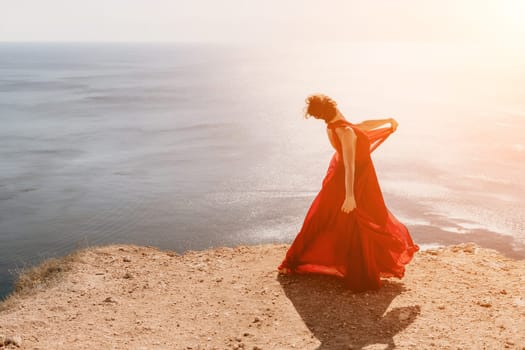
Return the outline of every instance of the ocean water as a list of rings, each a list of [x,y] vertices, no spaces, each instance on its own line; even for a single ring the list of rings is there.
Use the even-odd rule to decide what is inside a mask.
[[[290,241],[296,236],[310,202],[318,191],[333,151],[326,138],[323,122],[302,119],[305,96],[318,91],[331,95],[349,120],[356,122],[366,119],[393,117],[399,121],[399,128],[373,155],[388,207],[410,229],[413,237],[422,247],[473,241],[517,258],[525,257],[525,58],[507,51],[455,45],[392,43],[346,44],[338,43],[313,46],[267,47],[197,44],[48,44],[0,44],[0,298],[10,292],[16,271],[50,257],[61,256],[80,247],[117,242],[152,245],[179,251],[217,246]]]

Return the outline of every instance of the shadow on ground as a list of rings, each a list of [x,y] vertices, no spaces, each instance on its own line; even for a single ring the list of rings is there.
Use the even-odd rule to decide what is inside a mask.
[[[413,322],[420,313],[420,305],[394,308],[386,312],[394,298],[405,290],[402,284],[386,280],[383,288],[377,291],[362,293],[354,293],[347,289],[341,280],[332,276],[313,274],[303,274],[285,275],[279,274],[277,278],[288,297],[311,332],[321,343],[317,350],[340,349],[359,349],[372,344],[382,344],[382,349],[392,349],[396,347],[393,337]]]

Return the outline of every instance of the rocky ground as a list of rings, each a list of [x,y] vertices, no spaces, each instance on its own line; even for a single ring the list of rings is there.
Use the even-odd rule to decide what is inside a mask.
[[[56,262],[53,266],[41,267],[23,275],[17,292],[0,305],[0,348],[41,349],[393,349],[525,349],[525,261],[507,259],[495,251],[478,248],[473,243],[417,253],[403,280],[386,280],[384,287],[378,291],[358,294],[350,292],[336,278],[318,275],[279,275],[276,270],[287,249],[286,245],[245,246],[186,252],[183,256],[149,247],[117,245],[88,248]]]

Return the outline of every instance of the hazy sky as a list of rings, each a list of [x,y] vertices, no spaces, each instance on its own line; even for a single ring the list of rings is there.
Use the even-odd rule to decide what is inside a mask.
[[[321,40],[348,41],[461,41],[502,43],[521,46],[525,44],[525,0],[372,0],[368,1],[346,0],[321,1],[317,0],[270,0],[260,1],[238,0],[189,0],[185,1],[165,0],[0,0],[0,41],[189,41],[226,42],[317,41]]]

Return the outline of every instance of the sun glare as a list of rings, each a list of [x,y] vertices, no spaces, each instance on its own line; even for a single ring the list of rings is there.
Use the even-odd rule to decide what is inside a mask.
[[[505,32],[510,37],[507,39],[514,40],[521,40],[520,44],[524,44],[525,38],[525,1],[521,0],[506,0],[508,1],[503,1],[499,4],[501,13],[500,24]]]

